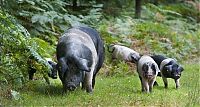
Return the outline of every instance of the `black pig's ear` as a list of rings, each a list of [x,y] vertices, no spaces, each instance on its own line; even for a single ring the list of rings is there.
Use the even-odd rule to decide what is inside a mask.
[[[61,78],[64,78],[65,71],[66,73],[68,69],[67,60],[65,60],[64,56],[62,59],[61,57],[58,61],[57,66],[56,64],[56,69],[60,72],[61,76]]]
[[[75,63],[76,63],[78,68],[81,70],[88,72],[92,71],[91,70],[88,66],[89,66],[89,61],[85,59],[78,57],[75,58]]]
[[[148,67],[147,63],[144,63],[142,67],[142,71],[147,72],[148,71]]]
[[[178,69],[182,72],[183,70],[184,72],[184,68],[180,66],[179,67]]]

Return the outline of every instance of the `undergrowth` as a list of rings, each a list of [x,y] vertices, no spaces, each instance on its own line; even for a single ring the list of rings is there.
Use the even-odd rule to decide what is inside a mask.
[[[93,93],[89,94],[79,88],[73,92],[71,92],[64,94],[62,92],[62,87],[60,79],[55,80],[51,80],[51,85],[45,84],[42,79],[31,81],[24,86],[20,93],[20,100],[0,99],[0,103],[4,106],[63,106],[155,106],[172,107],[176,106],[180,107],[187,106],[197,107],[200,105],[200,101],[199,97],[200,93],[199,84],[200,86],[199,75],[199,68],[197,64],[184,65],[185,69],[180,80],[181,86],[179,90],[175,89],[175,84],[172,79],[168,79],[169,84],[169,88],[165,89],[161,78],[157,76],[157,79],[159,86],[154,87],[153,92],[149,94],[143,93],[141,92],[141,88],[139,79],[138,75],[134,75],[108,76],[98,75],[95,88]]]

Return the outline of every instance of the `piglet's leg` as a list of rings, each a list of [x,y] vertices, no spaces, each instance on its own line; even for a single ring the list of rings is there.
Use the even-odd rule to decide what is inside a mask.
[[[155,79],[154,79],[150,81],[149,84],[149,91],[152,92],[154,84],[155,81],[156,83]]]
[[[159,86],[156,80],[153,85],[154,86]]]
[[[176,85],[176,89],[178,89],[180,86],[179,79],[176,79],[175,81]]]
[[[142,78],[143,77],[139,76],[140,79],[142,92],[146,91],[145,90],[143,85]]]
[[[168,83],[167,78],[163,77],[162,77],[164,84],[165,88],[168,88]]]
[[[167,78],[163,76],[163,73],[161,71],[161,76],[164,83],[165,88],[168,88],[168,83]]]
[[[148,93],[149,93],[149,86],[148,82],[143,79],[142,83],[143,83],[144,90]]]

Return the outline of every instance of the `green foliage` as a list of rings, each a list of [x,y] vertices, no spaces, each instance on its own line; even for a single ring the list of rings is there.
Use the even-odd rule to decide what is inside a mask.
[[[144,8],[142,15],[144,19],[134,19],[130,17],[123,16],[118,18],[112,19],[106,23],[107,26],[103,25],[99,27],[101,28],[103,26],[104,29],[102,30],[101,31],[106,42],[111,43],[116,43],[126,45],[127,45],[129,48],[131,44],[134,50],[134,48],[139,49],[135,45],[142,49],[143,49],[143,47],[150,49],[148,53],[153,54],[163,54],[169,57],[173,57],[179,60],[182,59],[188,59],[192,57],[197,56],[199,47],[198,45],[199,39],[199,30],[198,28],[200,27],[199,23],[193,22],[186,18],[184,18],[182,14],[172,10],[168,10],[161,8],[163,7],[156,6],[152,4],[148,4],[142,7]],[[144,43],[141,47],[140,44],[136,44],[138,40]],[[141,52],[137,51],[143,54],[144,53],[142,52],[146,50],[142,50]],[[115,38],[117,39],[112,39]]]
[[[133,72],[130,68],[128,64],[123,61],[115,60],[114,61],[110,61],[110,63],[105,65],[108,65],[106,66],[107,72],[106,70],[102,73],[106,76],[116,76],[119,77],[117,76],[122,77],[129,75],[127,74],[132,74]]]
[[[96,24],[99,20],[101,16],[100,10],[101,11],[102,6],[96,5],[92,6],[95,7],[89,11],[87,15],[81,15],[75,16],[77,15],[70,14],[66,8],[67,5],[69,5],[69,1],[63,2],[65,1],[59,0],[53,0],[55,1],[49,0],[21,0],[17,1],[14,0],[10,1],[3,1],[4,3],[4,9],[6,9],[10,14],[15,16],[20,22],[24,27],[28,29],[32,36],[36,36],[40,38],[47,39],[47,40],[52,37],[46,35],[56,36],[58,36],[57,37],[71,26],[76,26],[81,24],[85,24],[96,25]],[[41,37],[44,36],[46,37]]]
[[[12,21],[13,21],[12,17],[7,15],[4,15],[2,11],[1,10],[0,16],[1,26],[0,30],[1,34],[0,36],[1,42],[1,80],[5,81],[6,82],[13,82],[11,81],[7,81],[10,80],[18,79],[17,81],[20,85],[22,82],[23,81],[19,78],[23,78],[23,73],[20,71],[28,68],[24,67],[23,68],[24,61],[24,57],[25,59],[28,55],[27,54],[26,47],[27,41],[25,40],[29,39],[28,34],[26,34],[26,36],[21,32],[22,30],[19,24],[14,25]],[[21,52],[24,52],[22,56],[20,56]],[[15,69],[15,72],[12,71]]]
[[[1,43],[0,47],[1,51],[0,76],[1,85],[10,84],[17,85],[12,87],[12,88],[16,87],[20,87],[26,82],[28,78],[27,77],[29,69],[29,66],[33,66],[35,67],[37,71],[41,71],[41,72],[47,81],[48,83],[47,73],[50,69],[48,63],[42,58],[38,52],[44,52],[42,48],[47,48],[44,46],[49,46],[43,42],[43,44],[39,44],[42,46],[37,45],[35,42],[39,41],[39,39],[32,39],[26,29],[23,27],[18,23],[16,21],[13,17],[1,11],[0,12],[0,39]],[[35,63],[30,63],[30,59],[31,60],[35,61]],[[50,51],[49,51],[47,52],[54,53]],[[39,48],[40,50],[37,49]]]
[[[30,46],[34,46],[32,48],[42,56],[47,58],[51,58],[55,53],[55,48],[48,43],[41,39],[37,38],[32,38],[29,43]]]
[[[105,22],[104,24],[99,27],[99,30],[104,41],[104,42],[106,45],[107,46],[110,44],[118,42],[120,39],[118,36],[114,35],[113,34],[109,32],[109,25],[108,27],[109,22]]]
[[[154,5],[152,4],[145,4],[147,5],[143,6],[144,10],[144,17],[147,18],[157,20],[159,19],[156,19],[160,17],[155,17],[158,15],[156,14],[160,14],[161,16],[160,18],[162,18],[162,14],[163,15],[165,16],[163,17],[169,20],[170,19],[175,19],[179,18],[179,19],[183,16],[181,14],[177,12],[172,10],[168,10]]]
[[[183,17],[188,19],[192,21],[195,21],[200,22],[200,11],[198,5],[199,2],[194,2],[190,1],[193,3],[187,3],[187,2],[176,4],[172,4],[168,6],[167,4],[167,6],[163,6],[163,9],[165,9],[176,12],[180,13]],[[192,5],[193,4],[195,5]],[[195,7],[196,6],[198,7]]]

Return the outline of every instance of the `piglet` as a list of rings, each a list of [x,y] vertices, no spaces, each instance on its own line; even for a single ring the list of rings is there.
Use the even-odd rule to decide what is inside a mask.
[[[140,54],[132,49],[129,48],[121,45],[113,45],[113,44],[109,46],[109,52],[112,53],[112,59],[116,59],[123,60],[127,62],[137,63],[138,59],[139,61],[140,55]]]
[[[157,75],[160,70],[159,70],[158,66],[154,60],[149,56],[145,55],[142,55],[137,64],[137,72],[138,72],[141,83],[142,89],[143,92],[147,92],[147,93],[152,91],[154,82],[155,82],[156,78]]]
[[[180,86],[179,80],[181,76],[182,71],[184,70],[182,66],[179,64],[178,64],[176,60],[171,58],[168,58],[162,55],[155,55],[151,56],[158,65],[161,72],[160,71],[160,75],[162,78],[166,89],[167,87],[168,89],[168,83],[167,78],[171,78],[174,79],[174,80],[176,84],[176,88],[177,90]]]

